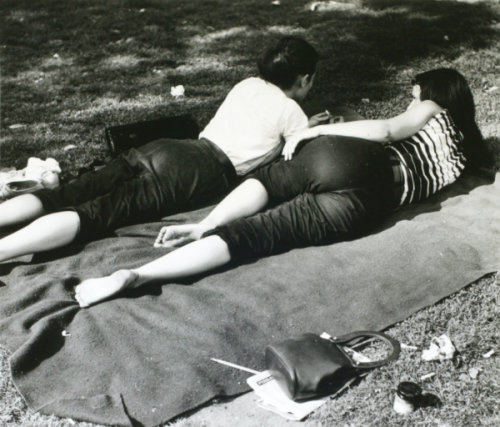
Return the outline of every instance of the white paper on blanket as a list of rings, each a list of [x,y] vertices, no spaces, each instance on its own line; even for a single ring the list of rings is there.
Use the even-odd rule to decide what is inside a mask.
[[[277,382],[273,377],[269,371],[263,371],[247,379],[248,384],[262,400],[257,403],[259,407],[276,413],[290,420],[299,421],[328,401],[330,397],[326,397],[316,400],[310,400],[302,403],[298,403],[288,398]]]

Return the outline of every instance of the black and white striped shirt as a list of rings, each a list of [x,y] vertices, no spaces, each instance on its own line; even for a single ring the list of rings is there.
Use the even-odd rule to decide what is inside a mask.
[[[465,167],[465,158],[463,154],[463,136],[453,122],[448,112],[444,110],[431,118],[418,133],[405,140],[394,142],[385,147],[392,150],[401,161],[401,167],[404,179],[404,187],[400,205],[410,204],[424,199],[457,179]]]

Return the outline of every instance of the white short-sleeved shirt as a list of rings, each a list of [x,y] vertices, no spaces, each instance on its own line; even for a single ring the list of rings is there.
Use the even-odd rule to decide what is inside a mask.
[[[287,97],[281,89],[274,85],[259,78],[252,77],[242,81],[232,89],[209,124],[200,134],[200,138],[206,138],[220,147],[229,158],[235,167],[238,175],[243,175],[266,161],[275,154],[281,142],[296,133],[308,128],[308,118],[298,104],[293,100]]]

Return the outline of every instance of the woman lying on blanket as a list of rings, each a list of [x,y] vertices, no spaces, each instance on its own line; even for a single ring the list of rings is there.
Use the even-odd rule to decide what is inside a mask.
[[[156,240],[155,246],[171,247],[191,243],[135,270],[120,270],[108,277],[86,280],[76,287],[76,298],[82,307],[90,306],[122,291],[153,281],[170,281],[208,271],[234,261],[281,253],[294,248],[327,244],[353,239],[367,234],[398,206],[420,201],[456,180],[469,162],[478,158],[477,153],[483,151],[483,141],[475,120],[474,101],[467,82],[461,74],[451,69],[437,69],[417,75],[412,88],[413,101],[406,112],[387,120],[371,120],[316,126],[287,141],[283,151],[283,158],[256,171],[229,195],[199,224],[164,227]],[[303,139],[309,142],[298,146]]]

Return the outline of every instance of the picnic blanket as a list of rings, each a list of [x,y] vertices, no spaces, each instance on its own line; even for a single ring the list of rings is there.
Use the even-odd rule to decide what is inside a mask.
[[[152,244],[162,224],[200,220],[211,208],[169,218],[165,222],[139,225],[118,229],[117,236],[36,256],[29,262],[23,259],[0,264],[0,342],[13,352],[10,361],[13,381],[33,411],[97,423],[125,426],[137,425],[154,426],[163,423],[220,395],[234,395],[248,390],[245,380],[249,374],[211,362],[210,357],[218,358],[258,370],[263,370],[265,345],[304,332],[341,334],[360,329],[381,330],[500,268],[500,177],[468,175],[424,203],[399,209],[369,236],[353,241],[327,246],[293,250],[284,254],[218,270],[213,274],[168,284],[147,286],[88,309],[79,309],[73,298],[73,288],[83,279],[105,275],[124,267],[133,268],[166,253],[167,249],[153,249]]]

